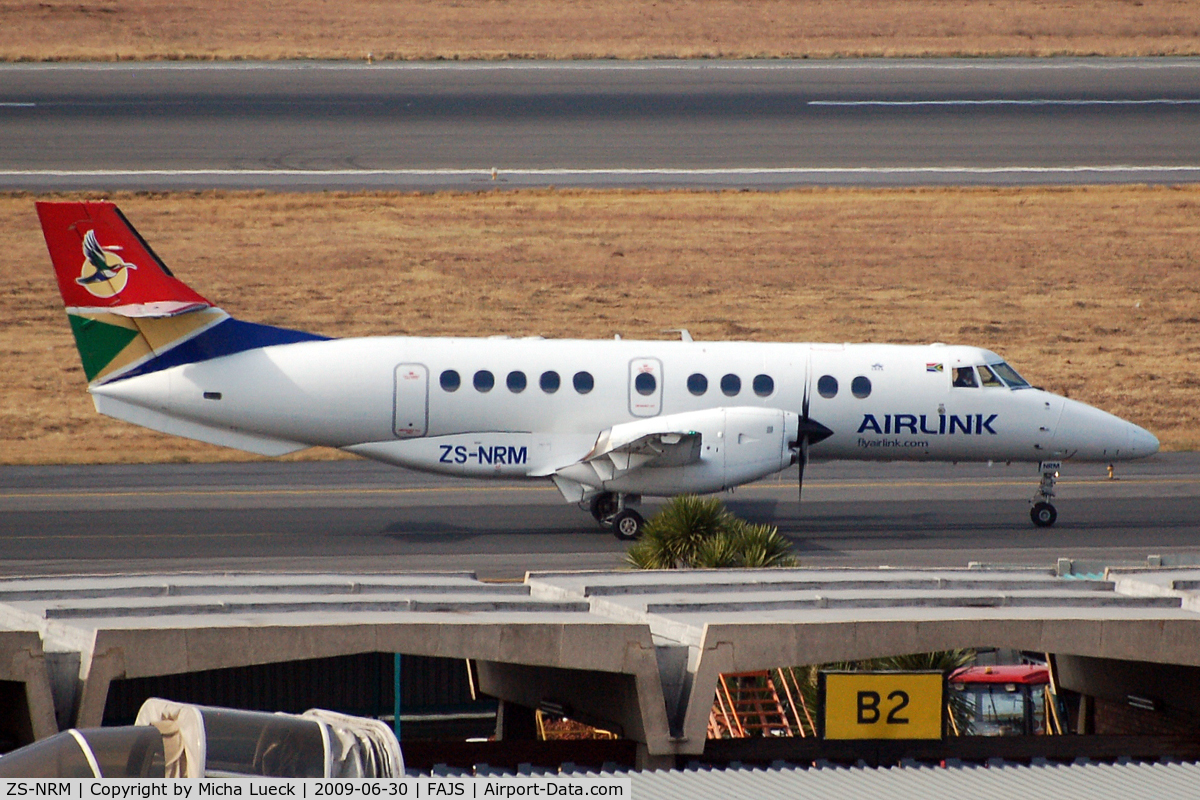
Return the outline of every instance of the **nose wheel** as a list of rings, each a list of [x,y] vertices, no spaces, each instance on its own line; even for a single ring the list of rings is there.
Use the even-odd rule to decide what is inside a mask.
[[[1047,502],[1037,502],[1031,509],[1030,515],[1033,523],[1039,527],[1048,527],[1053,525],[1057,518],[1057,513],[1054,505]]]
[[[1041,479],[1038,489],[1032,500],[1033,505],[1030,512],[1031,520],[1036,527],[1048,527],[1053,526],[1057,518],[1057,510],[1051,501],[1055,496],[1054,488],[1059,474],[1060,462],[1041,462],[1039,468]]]
[[[624,541],[638,539],[646,520],[635,509],[628,507],[641,501],[639,495],[604,492],[594,496],[589,503],[589,511],[602,529],[612,531],[617,538]]]

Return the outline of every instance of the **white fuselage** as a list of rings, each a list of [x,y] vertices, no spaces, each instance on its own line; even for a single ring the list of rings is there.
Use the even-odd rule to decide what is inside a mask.
[[[990,351],[965,346],[719,342],[379,337],[308,342],[257,349],[92,387],[98,410],[161,430],[272,455],[321,444],[411,468],[465,476],[546,477],[587,457],[602,432],[640,420],[669,420],[677,415],[719,409],[764,409],[801,415],[807,402],[807,417],[833,432],[809,449],[813,459],[982,461],[1119,460],[1143,457],[1157,451],[1158,441],[1143,429],[1097,409],[1029,386],[953,386],[955,369],[1002,362]],[[734,435],[733,428],[714,429],[705,446]],[[626,490],[654,495],[656,486],[633,486]],[[768,472],[791,463],[777,457]],[[757,437],[737,432],[738,440],[753,442]]]

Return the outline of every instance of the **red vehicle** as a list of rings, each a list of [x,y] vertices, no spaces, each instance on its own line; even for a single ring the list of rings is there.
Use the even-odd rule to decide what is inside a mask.
[[[1045,689],[1051,680],[1047,666],[1031,664],[965,667],[951,674],[949,681],[950,691],[966,709],[967,728],[958,732],[963,735],[1006,736],[1011,735],[1044,735],[1048,697]]]

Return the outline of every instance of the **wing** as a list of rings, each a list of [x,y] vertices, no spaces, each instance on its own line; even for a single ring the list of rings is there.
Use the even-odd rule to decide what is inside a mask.
[[[569,500],[575,494],[581,494],[583,486],[597,487],[634,471],[649,469],[687,466],[701,461],[703,434],[691,428],[671,425],[669,419],[655,418],[616,425],[600,433],[593,448],[579,461],[549,472]],[[572,488],[569,494],[564,486]]]
[[[602,480],[611,480],[621,474],[643,468],[666,467],[681,467],[699,462],[702,446],[702,434],[695,431],[664,431],[640,434],[635,432],[624,433],[619,429],[627,426],[617,426],[602,433],[593,449],[581,462],[590,466]]]

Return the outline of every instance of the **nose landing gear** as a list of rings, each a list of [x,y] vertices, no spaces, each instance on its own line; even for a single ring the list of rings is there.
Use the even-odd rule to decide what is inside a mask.
[[[1057,519],[1057,511],[1051,501],[1055,496],[1054,489],[1061,462],[1041,462],[1039,469],[1041,476],[1039,487],[1032,500],[1033,505],[1030,514],[1033,524],[1039,527],[1051,527]]]
[[[645,521],[641,514],[629,506],[639,503],[641,499],[640,495],[604,492],[593,496],[589,504],[589,511],[603,530],[611,530],[618,539],[625,541],[637,539],[641,534]]]

